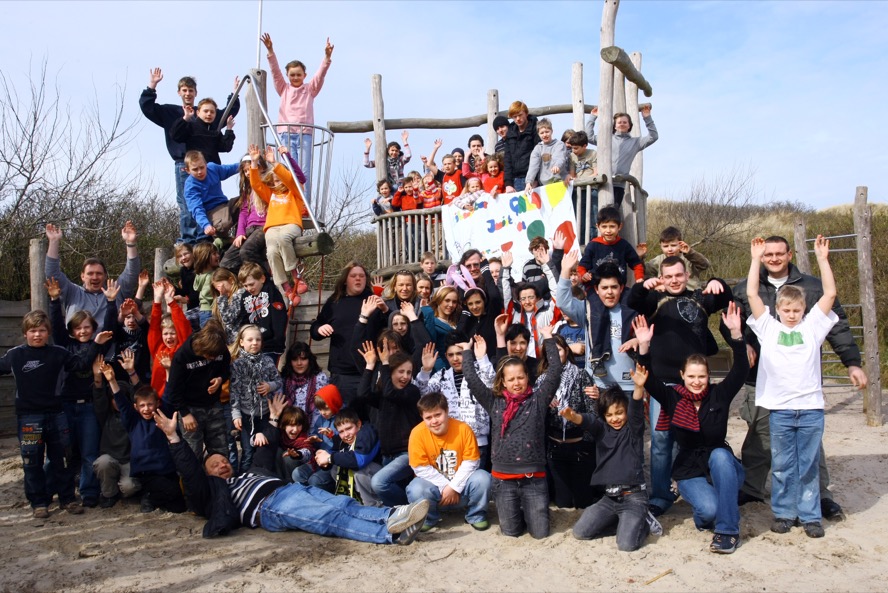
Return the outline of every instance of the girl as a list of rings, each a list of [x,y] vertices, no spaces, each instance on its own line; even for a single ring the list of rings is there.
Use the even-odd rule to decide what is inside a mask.
[[[211,279],[212,294],[214,295],[214,300],[212,313],[214,317],[222,323],[225,328],[228,345],[234,344],[241,323],[240,310],[232,305],[231,296],[241,288],[237,278],[231,271],[221,266],[213,272]]]
[[[500,360],[492,389],[486,386],[475,368],[476,350],[479,359],[486,353],[486,345],[482,346],[480,337],[475,337],[475,351],[466,342],[463,357],[463,371],[471,392],[491,417],[491,457],[494,495],[501,531],[506,536],[519,537],[526,529],[535,540],[549,535],[548,503],[549,499],[546,475],[545,423],[548,407],[560,384],[563,368],[556,343],[551,339],[553,328],[545,325],[541,330],[544,341],[544,348],[549,367],[545,378],[536,390],[530,388],[526,363],[516,356],[507,356]]]
[[[175,299],[175,289],[166,279],[162,280],[153,284],[154,299],[149,323],[148,338],[148,347],[152,362],[151,385],[161,398],[165,389],[168,376],[168,371],[172,357],[181,345],[192,334],[192,328],[180,306]],[[169,310],[169,314],[163,314],[161,304],[162,299],[166,301]]]
[[[485,198],[488,194],[483,191],[482,182],[478,177],[467,180],[466,185],[463,190],[462,194],[453,201],[454,205],[464,210],[473,211],[475,207],[476,202]]]
[[[502,155],[499,153],[488,157],[485,165],[486,173],[482,175],[482,186],[484,191],[495,197],[497,193],[504,188],[504,176],[502,160]]]
[[[595,451],[592,442],[584,438],[584,431],[577,423],[569,422],[558,414],[568,406],[579,414],[591,413],[590,398],[598,398],[598,392],[589,375],[572,362],[573,356],[565,339],[559,334],[552,337],[556,344],[563,369],[560,383],[546,417],[547,472],[550,495],[558,508],[585,508],[593,502],[594,494],[590,484],[595,465]],[[539,363],[538,377],[534,389],[540,389],[548,371],[548,360],[544,357]]]
[[[424,272],[420,272],[416,274],[416,283],[417,293],[420,300],[420,306],[425,307],[429,305],[431,301],[431,297],[433,290],[433,282],[430,276]]]
[[[193,248],[194,264],[194,289],[199,295],[199,325],[201,329],[211,317],[215,298],[212,289],[212,274],[219,267],[220,257],[218,250],[212,242],[201,242]]]
[[[422,208],[433,208],[442,205],[442,192],[435,179],[434,175],[429,172],[422,177],[422,184],[423,188],[419,196],[422,202]]]
[[[242,158],[239,176],[239,195],[232,208],[237,209],[239,214],[235,238],[220,262],[220,267],[228,269],[236,276],[243,262],[253,262],[263,266],[266,256],[266,245],[264,229],[267,215],[267,204],[261,200],[253,190],[250,181],[251,156],[247,155]],[[262,172],[268,168],[267,162],[261,155],[257,165]]]
[[[374,215],[377,216],[393,212],[392,201],[392,184],[387,180],[382,180],[377,183],[378,196],[371,201],[371,208]]]
[[[305,465],[311,468],[312,473],[318,469],[314,458],[316,449],[309,435],[308,429],[310,425],[307,414],[301,407],[289,405],[281,413],[279,421],[280,439],[279,443],[280,451],[278,467],[279,475],[289,482],[293,482],[293,475],[294,471]]]
[[[241,442],[243,454],[240,468],[242,473],[247,472],[251,465],[254,451],[254,437],[267,428],[269,412],[267,399],[281,389],[281,379],[271,357],[262,353],[262,335],[258,326],[249,324],[242,327],[238,333],[236,344],[231,347],[231,359],[230,402],[234,427],[241,432]]]
[[[303,235],[302,218],[305,208],[303,197],[290,171],[280,163],[276,163],[273,169],[260,177],[258,166],[260,153],[257,145],[249,145],[249,151],[251,159],[250,178],[252,187],[261,200],[269,205],[264,228],[266,238],[268,262],[271,269],[274,282],[282,293],[289,297],[295,296],[295,291],[299,278],[297,270],[299,259],[295,252],[293,240]],[[266,149],[266,158],[270,163],[274,157],[274,151]],[[282,155],[288,152],[287,146],[282,146],[278,148]],[[288,274],[291,274],[294,282],[291,286]]]
[[[612,145],[612,175],[625,175],[629,173],[632,162],[637,154],[658,140],[658,132],[651,116],[651,107],[649,104],[640,111],[649,134],[642,136],[631,136],[633,125],[630,115],[626,113],[614,113],[612,132],[613,136]],[[597,145],[597,136],[594,132],[594,127],[598,114],[598,107],[593,107],[591,117],[586,124],[586,130],[591,144]],[[625,182],[618,182],[613,184],[614,206],[620,210],[625,190]]]
[[[438,352],[442,353],[446,351],[446,345],[447,337],[455,330],[462,313],[457,290],[452,286],[445,286],[440,288],[433,298],[430,307],[422,307],[425,327]],[[434,372],[449,366],[441,356],[435,362]]]
[[[179,267],[179,281],[176,292],[176,295],[185,299],[185,303],[179,300],[187,317],[191,323],[194,330],[199,329],[199,322],[198,317],[200,301],[200,295],[194,288],[193,247],[186,243],[181,243],[175,246],[175,257]]]
[[[282,74],[274,51],[271,37],[267,33],[261,36],[261,40],[268,50],[267,56],[272,73],[276,92],[281,96],[281,101],[278,120],[279,124],[308,124],[308,126],[286,126],[286,130],[282,135],[283,142],[288,146],[307,177],[305,185],[305,194],[310,196],[311,164],[313,143],[312,126],[314,122],[313,102],[323,87],[324,79],[332,61],[333,46],[327,37],[325,49],[325,57],[318,71],[306,85],[306,65],[297,59],[286,64],[287,80]]]
[[[286,353],[283,368],[281,375],[284,382],[284,391],[287,405],[297,407],[305,411],[308,417],[307,429],[313,424],[317,414],[314,407],[314,398],[318,390],[329,383],[327,376],[321,369],[316,357],[306,342],[297,341],[292,343]]]
[[[404,176],[404,167],[410,160],[412,155],[408,144],[409,132],[405,129],[401,134],[402,141],[404,144],[404,150],[401,149],[401,145],[394,141],[388,143],[386,150],[387,155],[385,164],[386,168],[386,180],[390,185],[390,190],[396,190],[400,187],[399,182]],[[376,167],[376,162],[369,158],[372,145],[372,139],[366,138],[364,142],[365,148],[363,162],[364,167],[372,169]]]

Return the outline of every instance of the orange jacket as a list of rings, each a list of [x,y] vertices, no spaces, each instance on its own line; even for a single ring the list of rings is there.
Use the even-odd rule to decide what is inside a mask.
[[[172,302],[169,306],[170,313],[177,336],[177,342],[175,346],[170,348],[163,343],[161,322],[163,314],[160,303],[153,303],[147,337],[149,352],[152,358],[152,372],[151,385],[159,396],[163,395],[167,379],[167,370],[159,362],[160,355],[167,354],[171,358],[192,333],[192,326],[185,316],[181,308],[177,302]]]
[[[261,200],[268,204],[268,208],[264,230],[273,227],[288,224],[295,224],[303,228],[302,220],[305,209],[303,197],[288,169],[282,163],[275,163],[274,172],[287,189],[287,193],[277,194],[261,180],[258,169],[250,168],[250,181],[252,189]]]

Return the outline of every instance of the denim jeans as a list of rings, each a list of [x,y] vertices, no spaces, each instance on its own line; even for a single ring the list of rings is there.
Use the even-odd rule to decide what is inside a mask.
[[[335,488],[335,480],[330,469],[323,469],[321,468],[313,469],[310,463],[305,463],[293,469],[290,475],[293,482],[301,484],[305,486],[313,486],[324,490],[329,493],[333,493]]]
[[[64,412],[17,415],[18,432],[24,472],[24,486],[26,497],[33,508],[48,506],[51,501],[47,486],[47,471],[44,467],[44,457],[49,458],[48,470],[57,486],[60,504],[64,505],[75,500],[74,482],[73,481],[75,470],[70,464],[72,452],[67,418]]]
[[[222,405],[218,403],[210,407],[202,407],[190,406],[190,412],[198,423],[195,431],[185,431],[181,417],[179,428],[184,440],[191,447],[198,459],[203,459],[205,446],[208,453],[219,453],[227,458],[229,453],[226,436],[226,425]]]
[[[524,190],[526,186],[526,178],[514,178],[512,185],[516,192],[520,192]]]
[[[92,402],[77,403],[71,402],[64,402],[64,408],[70,432],[72,447],[74,451],[74,462],[75,466],[80,462],[80,474],[79,489],[81,498],[85,500],[98,500],[100,492],[100,483],[93,469],[93,465],[99,455],[101,431]],[[76,473],[77,469],[75,467],[71,469]]]
[[[176,200],[179,211],[179,217],[180,235],[179,242],[191,244],[195,244],[198,236],[202,233],[202,229],[198,229],[198,227],[188,208],[185,200],[184,187],[188,174],[184,171],[185,165],[184,161],[174,161],[175,171],[176,193]]]
[[[271,532],[291,530],[300,530],[324,536],[335,536],[370,543],[392,543],[392,537],[387,528],[387,522],[392,509],[385,507],[362,506],[351,497],[331,494],[319,488],[293,483],[276,490],[261,503],[259,511],[261,526]]]
[[[406,485],[400,484],[414,478],[413,470],[410,466],[407,451],[393,456],[382,456],[382,468],[371,478],[371,486],[378,499],[386,506],[405,505],[408,501]]]
[[[535,477],[504,480],[494,478],[492,488],[502,535],[517,537],[523,534],[526,529],[534,539],[546,538],[549,534],[549,524],[548,505],[549,501],[547,479]]]
[[[649,504],[656,506],[665,511],[671,507],[676,498],[671,489],[671,476],[674,457],[674,440],[670,431],[657,431],[655,428],[660,414],[661,406],[655,399],[651,398],[649,405],[651,442],[650,451],[650,472],[651,478]]]
[[[204,310],[199,310],[198,317],[201,330],[205,325],[212,317],[212,311]]]
[[[290,150],[290,154],[299,165],[306,178],[306,182],[304,185],[306,203],[312,204],[310,188],[311,182],[311,168],[313,144],[312,128],[303,128],[307,131],[305,134],[285,132],[281,135],[282,142],[288,146]],[[295,127],[291,129],[299,129]]]
[[[471,525],[487,519],[487,513],[492,479],[489,473],[481,469],[477,469],[470,476],[460,496],[457,504],[441,507],[439,503],[441,496],[441,492],[435,484],[421,478],[414,478],[407,487],[407,498],[410,503],[426,498],[430,504],[429,510],[426,520],[426,524],[436,524],[440,519],[439,508],[449,509],[466,507],[465,521]]]
[[[640,548],[649,534],[649,528],[646,518],[648,511],[648,494],[643,491],[624,496],[616,497],[605,496],[593,505],[586,508],[573,528],[573,534],[575,538],[583,540],[597,538],[616,524],[616,542],[619,551],[633,551]]]
[[[775,518],[793,519],[798,518],[802,523],[821,522],[819,474],[820,449],[824,427],[824,411],[820,410],[770,410],[770,434],[772,482],[771,505]]]
[[[738,494],[744,478],[744,471],[742,466],[729,449],[719,448],[711,452],[708,463],[711,482],[705,477],[700,477],[678,481],[678,487],[681,495],[692,506],[695,525],[698,529],[714,529],[716,533],[730,535],[739,535],[739,517]]]

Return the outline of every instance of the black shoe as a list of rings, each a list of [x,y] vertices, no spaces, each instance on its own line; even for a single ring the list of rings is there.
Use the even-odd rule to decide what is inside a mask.
[[[740,545],[740,540],[739,535],[732,535],[715,533],[709,550],[714,553],[725,554],[732,554]]]
[[[825,536],[825,532],[820,522],[811,522],[803,524],[803,528],[806,535],[811,538],[821,538]]]
[[[106,497],[100,494],[99,503],[99,507],[104,509],[111,508],[117,503],[120,498],[119,492],[111,497]]]
[[[796,520],[793,519],[777,518],[772,522],[770,529],[772,532],[780,534],[785,534],[789,532],[796,523]]]
[[[82,503],[83,506],[89,508],[94,508],[98,506],[99,502],[98,498],[93,498],[89,497],[91,498],[83,498]]]
[[[840,520],[844,519],[844,514],[840,505],[831,499],[822,498],[820,502],[822,518],[830,520]]]
[[[764,502],[763,499],[749,494],[741,489],[738,494],[738,506],[742,506],[748,503],[753,502]]]
[[[649,504],[649,511],[652,516],[656,518],[661,516],[667,511],[655,504]]]
[[[140,512],[145,513],[149,513],[153,512],[157,508],[150,500],[147,496],[143,496],[141,500]]]

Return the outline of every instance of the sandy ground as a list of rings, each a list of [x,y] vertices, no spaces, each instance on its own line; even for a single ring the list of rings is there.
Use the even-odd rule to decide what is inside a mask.
[[[835,497],[848,514],[844,521],[826,523],[826,538],[811,541],[798,527],[782,537],[768,531],[771,517],[768,504],[749,504],[741,509],[742,548],[729,557],[707,552],[711,536],[695,530],[688,505],[680,500],[662,519],[665,535],[651,538],[637,553],[617,553],[613,536],[590,542],[576,541],[569,532],[580,511],[552,510],[552,535],[544,540],[502,537],[495,526],[483,534],[472,531],[457,514],[446,516],[442,529],[423,536],[410,547],[380,546],[321,537],[299,532],[279,533],[242,529],[229,536],[211,540],[201,539],[202,519],[160,512],[140,514],[137,501],[126,501],[109,510],[90,509],[82,516],[71,516],[52,507],[49,520],[33,520],[23,494],[21,464],[14,438],[0,441],[0,549],[5,562],[0,581],[1,591],[359,591],[819,591],[884,591],[886,587],[884,558],[888,550],[888,428],[866,428],[860,398],[847,391],[828,393],[825,445],[829,456]],[[728,438],[737,452],[745,432],[745,423],[734,413]],[[653,583],[647,581],[671,570]]]

